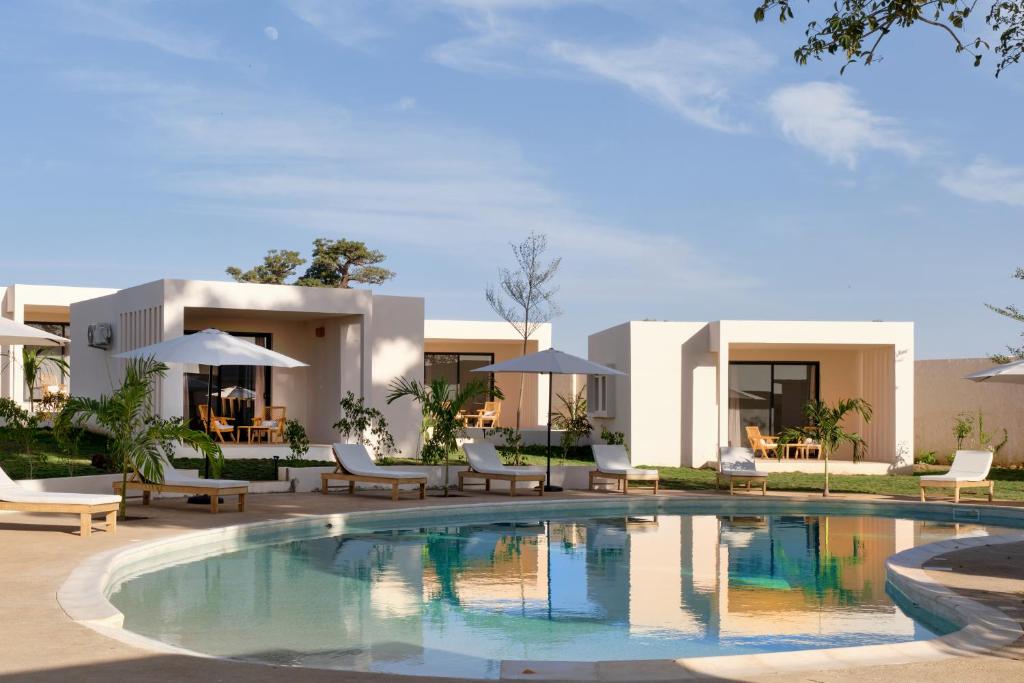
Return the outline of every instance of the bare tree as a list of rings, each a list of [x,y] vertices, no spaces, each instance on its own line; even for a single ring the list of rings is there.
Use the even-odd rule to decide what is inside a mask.
[[[560,257],[545,261],[545,254],[548,244],[546,235],[533,232],[521,243],[511,245],[516,265],[515,269],[499,268],[499,286],[487,285],[485,296],[494,311],[514,328],[523,341],[522,351],[525,356],[528,351],[528,343],[534,332],[543,324],[549,322],[561,312],[554,299],[559,289],[551,284],[560,266]],[[520,428],[525,379],[524,373],[520,382],[519,400],[516,411],[516,430]]]

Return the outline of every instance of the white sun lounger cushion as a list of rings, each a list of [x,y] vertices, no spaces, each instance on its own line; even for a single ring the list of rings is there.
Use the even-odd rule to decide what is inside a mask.
[[[57,492],[42,492],[29,490],[13,480],[0,468],[0,501],[11,503],[41,503],[75,505],[98,505],[116,503],[120,502],[120,496],[105,494],[88,494]]]
[[[169,485],[190,486],[199,486],[211,488],[235,488],[249,485],[250,481],[238,480],[208,479],[204,479],[197,477],[189,476],[175,469],[171,463],[165,458],[161,458],[163,469],[163,484]]]
[[[636,468],[632,467],[628,454],[624,446],[620,445],[591,445],[598,471],[610,474],[623,474],[632,476],[658,478],[658,470]]]
[[[424,473],[390,467],[383,467],[374,463],[364,445],[360,444],[350,444],[334,443],[333,447],[335,455],[344,470],[350,474],[356,475],[403,479],[408,478],[425,478]]]
[[[720,451],[720,472],[727,475],[733,475],[751,478],[756,477],[768,477],[767,473],[757,471],[754,454],[751,449],[739,447],[722,447]]]
[[[539,468],[506,466],[502,463],[499,455],[494,445],[486,442],[464,444],[463,448],[469,464],[474,471],[483,474],[527,475],[543,475],[545,471]]]
[[[920,476],[920,481],[978,482],[986,480],[990,471],[994,455],[990,451],[965,450],[957,450],[950,470],[946,474]]]

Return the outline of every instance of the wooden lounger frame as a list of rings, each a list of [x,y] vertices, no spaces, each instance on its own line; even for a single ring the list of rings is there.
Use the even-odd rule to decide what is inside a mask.
[[[327,473],[321,473],[321,493],[326,496],[329,492],[330,481],[347,481],[349,485],[349,493],[354,495],[356,482],[390,484],[392,488],[391,498],[393,502],[399,500],[399,485],[404,484],[417,484],[419,489],[419,499],[425,499],[426,476],[413,478],[409,477],[405,478],[350,474],[343,471],[339,464],[335,472]]]
[[[960,503],[960,493],[961,489],[975,488],[987,488],[988,501],[992,503],[994,495],[994,480],[968,481],[952,481],[932,480],[930,481],[920,481],[920,498],[921,502],[926,502],[925,491],[926,488],[953,488],[953,503]]]
[[[734,494],[734,483],[737,481],[741,482],[746,482],[746,490],[751,491],[751,482],[761,482],[762,495],[766,495],[766,489],[768,476],[751,476],[739,474],[716,472],[716,491],[720,488],[723,479],[728,479],[730,496]]]
[[[648,475],[642,475],[623,473],[615,473],[603,472],[599,470],[590,470],[588,477],[588,490],[594,490],[595,479],[603,479],[616,480],[616,490],[621,489],[623,495],[627,495],[630,478],[634,481],[653,481],[653,494],[658,494],[660,481],[660,476],[652,478]]]
[[[151,493],[180,493],[196,495],[207,495],[210,500],[210,513],[217,513],[219,509],[219,496],[238,495],[238,512],[245,512],[245,501],[249,486],[236,486],[228,487],[204,486],[201,479],[197,479],[195,484],[157,484],[145,482],[134,470],[127,484],[127,490],[138,490],[142,492],[143,505],[150,505]],[[113,481],[114,492],[121,494],[122,481]]]
[[[538,482],[538,495],[543,496],[546,474],[517,474],[495,473],[484,473],[471,469],[458,471],[458,490],[463,492],[465,479],[484,479],[485,492],[491,490],[490,480],[500,480],[509,482],[509,496],[517,496],[517,482]]]
[[[106,514],[105,529],[108,533],[116,533],[118,511],[120,502],[97,504],[82,504],[31,502],[14,502],[0,501],[0,511],[34,512],[78,514],[80,518],[80,535],[85,538],[91,535],[94,514]]]

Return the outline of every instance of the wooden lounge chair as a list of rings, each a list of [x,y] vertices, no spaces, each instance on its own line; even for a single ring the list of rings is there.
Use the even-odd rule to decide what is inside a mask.
[[[285,406],[265,406],[263,409],[263,415],[259,417],[254,418],[253,423],[256,426],[268,428],[267,435],[268,442],[273,443],[276,439],[282,443],[284,440],[284,432],[287,420]]]
[[[423,473],[391,467],[383,467],[374,463],[364,445],[335,443],[333,447],[333,453],[337,464],[335,472],[321,474],[321,490],[324,495],[328,495],[330,482],[337,480],[349,482],[349,494],[354,494],[356,482],[383,484],[390,484],[392,488],[392,501],[399,500],[399,486],[405,484],[418,485],[420,499],[424,499],[427,477]]]
[[[210,497],[210,513],[217,513],[219,509],[219,497],[233,495],[238,496],[238,512],[245,512],[245,501],[248,490],[249,482],[242,480],[203,479],[195,477],[189,477],[176,470],[166,458],[161,457],[163,469],[163,483],[146,482],[137,471],[132,470],[127,485],[127,491],[137,490],[142,492],[142,505],[150,505],[151,493],[178,493]],[[122,481],[114,481],[113,486],[115,492],[120,493]]]
[[[458,475],[458,485],[460,491],[464,490],[464,483],[466,479],[484,479],[485,491],[490,491],[490,480],[501,480],[509,482],[509,495],[514,497],[517,493],[517,483],[522,481],[538,483],[537,491],[539,495],[543,496],[543,488],[546,477],[545,471],[539,468],[506,466],[502,463],[499,455],[494,445],[486,442],[464,444],[463,449],[466,455],[469,469],[464,471],[460,471]]]
[[[204,404],[197,405],[198,414],[205,430],[212,434],[216,435],[217,440],[224,442],[223,434],[229,434],[233,441],[238,442],[237,435],[233,426],[228,423],[235,418],[218,416],[214,416],[212,424],[209,424],[209,410],[208,406]]]
[[[80,536],[86,537],[91,535],[94,514],[105,514],[105,531],[116,534],[117,514],[120,503],[120,497],[111,495],[47,492],[34,491],[27,489],[10,478],[4,471],[0,468],[0,511],[35,512],[73,514],[79,515],[80,529]]]
[[[759,453],[764,457],[773,457],[776,453],[777,445],[777,437],[773,436],[762,435],[759,428],[755,425],[747,425],[746,432],[750,447],[755,454]]]
[[[628,486],[630,481],[653,481],[653,494],[658,494],[659,482],[659,474],[657,470],[633,468],[631,464],[629,455],[624,446],[620,445],[591,445],[597,468],[589,473],[589,479],[588,488],[593,491],[595,479],[607,479],[616,480],[621,488],[624,495],[628,493]]]
[[[486,401],[483,409],[478,411],[475,417],[476,427],[481,428],[493,428],[500,417],[501,405],[501,401]]]
[[[728,481],[730,495],[734,494],[734,486],[735,482],[746,483],[746,487],[749,492],[752,483],[760,483],[762,490],[762,495],[766,495],[767,473],[757,471],[754,452],[750,449],[738,447],[722,447],[720,451],[719,468],[716,474],[716,489],[720,487],[723,481]]]
[[[920,501],[925,502],[926,488],[953,488],[953,503],[959,503],[961,489],[974,488],[988,488],[988,500],[992,502],[994,495],[994,481],[987,479],[993,460],[993,454],[986,450],[982,451],[972,450],[957,450],[951,468],[947,473],[938,475],[927,475],[919,477],[920,493]]]

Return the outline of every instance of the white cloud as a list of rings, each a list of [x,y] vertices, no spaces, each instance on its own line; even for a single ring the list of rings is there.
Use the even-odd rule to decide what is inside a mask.
[[[386,35],[387,31],[369,17],[371,8],[376,4],[367,0],[285,0],[285,5],[301,20],[322,33],[335,42],[348,47],[358,47]]]
[[[846,85],[824,82],[808,82],[802,84],[782,87],[775,91],[768,100],[768,108],[786,138],[819,154],[831,162],[843,164],[851,169],[855,168],[862,153],[868,150],[890,151],[912,158],[920,154],[920,146],[912,141],[896,119],[875,114],[861,104],[857,99],[854,90]]]
[[[730,99],[730,86],[738,79],[765,69],[773,63],[773,59],[752,41],[741,37],[721,37],[712,41],[715,47],[710,50],[706,37],[700,41],[661,38],[649,45],[632,48],[601,49],[557,41],[550,44],[549,48],[552,55],[589,73],[611,80],[697,124],[724,132],[743,132],[747,127],[734,121],[723,109]]]
[[[193,59],[206,60],[218,58],[218,42],[214,38],[197,32],[159,24],[140,15],[140,6],[114,2],[101,4],[80,0],[66,6],[72,16],[66,27],[73,32],[109,39],[140,43],[177,56]]]
[[[416,108],[417,104],[417,100],[414,97],[406,96],[399,99],[396,105],[396,108],[401,111],[409,111]]]
[[[941,185],[955,194],[970,199],[987,202],[998,202],[1013,206],[1024,206],[1024,167],[1005,165],[985,157],[978,157],[964,169],[945,173],[940,179]]]
[[[273,26],[268,26],[264,28],[264,34],[269,40],[274,41],[278,40],[279,36],[279,32],[277,28]]]

